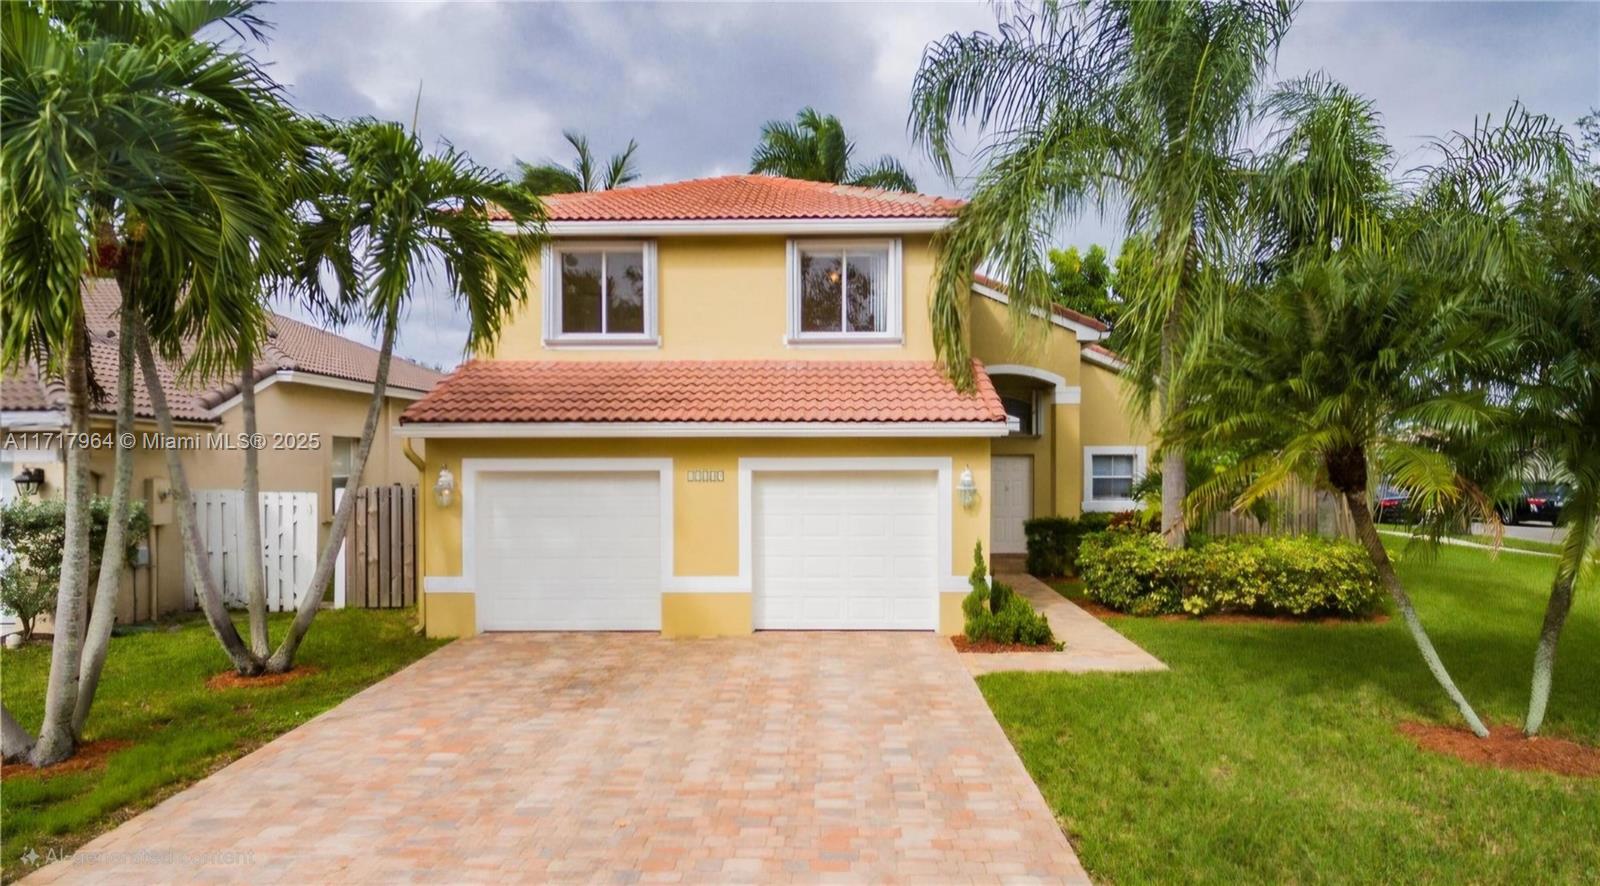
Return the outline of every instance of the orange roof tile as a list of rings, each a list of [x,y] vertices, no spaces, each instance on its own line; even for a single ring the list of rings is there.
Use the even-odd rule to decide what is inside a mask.
[[[578,362],[474,360],[463,365],[403,413],[402,423],[515,422],[1004,422],[1005,412],[986,373],[978,366],[976,391],[961,394],[934,362],[921,361],[590,361]]]
[[[549,195],[543,198],[550,222],[582,222],[747,220],[940,218],[955,216],[966,201],[943,197],[759,175],[733,175],[660,184],[620,188],[606,191]],[[491,208],[491,217],[504,220],[510,217],[503,210]]]

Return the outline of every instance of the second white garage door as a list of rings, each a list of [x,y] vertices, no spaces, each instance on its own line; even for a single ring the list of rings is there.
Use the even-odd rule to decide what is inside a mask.
[[[754,627],[758,629],[936,629],[938,617],[937,569],[938,563],[936,482],[933,473],[777,473],[756,473],[752,488]]]
[[[584,473],[487,473],[478,480],[475,504],[476,602],[481,630],[660,630],[662,568],[660,478],[656,473]]]

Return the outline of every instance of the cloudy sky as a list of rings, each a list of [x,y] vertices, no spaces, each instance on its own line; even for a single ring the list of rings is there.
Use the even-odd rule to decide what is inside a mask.
[[[302,111],[341,117],[367,115],[410,122],[421,89],[420,128],[430,142],[446,138],[485,164],[510,168],[515,159],[568,161],[561,130],[585,131],[602,156],[636,138],[645,183],[745,171],[761,123],[811,105],[840,117],[861,153],[899,155],[927,193],[960,194],[961,183],[941,180],[905,135],[909,88],[925,45],[953,31],[994,30],[996,12],[986,2],[834,3],[574,3],[338,2],[284,3],[266,9],[277,28],[261,53]],[[1278,57],[1277,78],[1322,69],[1377,101],[1395,145],[1417,162],[1427,137],[1471,126],[1475,115],[1503,111],[1514,99],[1568,123],[1600,103],[1600,3],[1316,2],[1306,4]],[[407,319],[398,348],[403,355],[448,367],[460,361],[465,320],[436,295],[423,293]],[[1088,216],[1063,239],[1073,243],[1116,243],[1120,222]]]

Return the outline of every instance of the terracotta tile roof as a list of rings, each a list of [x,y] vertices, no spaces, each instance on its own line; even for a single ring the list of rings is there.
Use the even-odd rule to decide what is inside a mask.
[[[1060,305],[1052,305],[1052,312],[1057,316],[1101,332],[1110,332],[1110,326],[1097,318]],[[1008,287],[999,281],[985,275],[974,273],[974,282],[978,284],[1004,293],[1008,291]]]
[[[1114,351],[1097,343],[1090,343],[1085,345],[1082,350],[1086,352],[1092,352],[1112,361],[1126,365],[1126,358]]]
[[[259,378],[286,370],[368,383],[375,377],[377,350],[281,315],[273,315],[268,339],[255,372]],[[84,281],[84,305],[90,328],[90,362],[95,379],[107,396],[91,410],[97,414],[114,415],[118,354],[116,314],[122,300],[114,279],[95,278]],[[212,422],[211,409],[238,393],[237,378],[181,381],[176,367],[157,356],[158,369],[174,420]],[[0,408],[7,410],[64,410],[66,389],[58,379],[41,379],[32,365],[0,382]],[[390,385],[421,391],[430,390],[444,375],[396,356],[391,362]],[[135,373],[135,415],[152,419],[153,407],[139,373]]]
[[[986,373],[977,367],[978,390],[970,394],[959,393],[935,363],[919,361],[589,361],[579,362],[475,360],[463,365],[404,413],[402,423],[441,422],[1004,422],[1005,412]]]
[[[549,220],[561,222],[604,221],[658,221],[941,218],[955,216],[966,201],[949,198],[760,175],[734,175],[593,192],[551,195],[543,198]],[[493,209],[492,218],[510,218],[502,210]]]

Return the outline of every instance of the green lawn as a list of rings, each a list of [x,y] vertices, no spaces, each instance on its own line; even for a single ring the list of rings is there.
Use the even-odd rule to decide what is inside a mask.
[[[1554,543],[1528,539],[1515,538],[1508,535],[1502,535],[1499,544],[1502,549],[1513,551],[1526,551],[1555,554],[1559,552],[1561,546]],[[1491,546],[1496,543],[1492,536],[1475,534],[1450,535],[1452,539]],[[1399,524],[1381,524],[1380,528],[1385,531],[1409,534],[1410,527]]]
[[[1246,625],[1122,618],[1110,623],[1171,666],[1169,673],[1114,675],[1000,674],[979,679],[984,694],[1096,880],[1111,882],[1433,882],[1600,882],[1600,781],[1477,768],[1418,750],[1394,729],[1404,719],[1459,722],[1452,707],[1431,680],[1400,622],[1323,626]],[[1431,559],[1413,551],[1400,568],[1445,660],[1482,714],[1497,722],[1517,722],[1525,707],[1532,655],[1552,560],[1448,547]],[[1600,733],[1600,599],[1592,582],[1582,590],[1562,645],[1547,733],[1595,743]]]
[[[251,687],[213,692],[204,683],[229,665],[204,620],[190,619],[152,631],[114,638],[86,738],[131,741],[131,745],[112,754],[102,767],[41,780],[27,775],[6,779],[0,792],[3,817],[0,862],[9,881],[21,873],[14,862],[26,847],[68,849],[325,710],[440,646],[443,641],[423,639],[413,632],[414,611],[349,610],[320,612],[296,661],[320,671],[277,687]],[[41,718],[50,649],[45,643],[0,653],[4,702],[25,726],[34,729]],[[273,618],[274,638],[287,627],[289,614]]]

